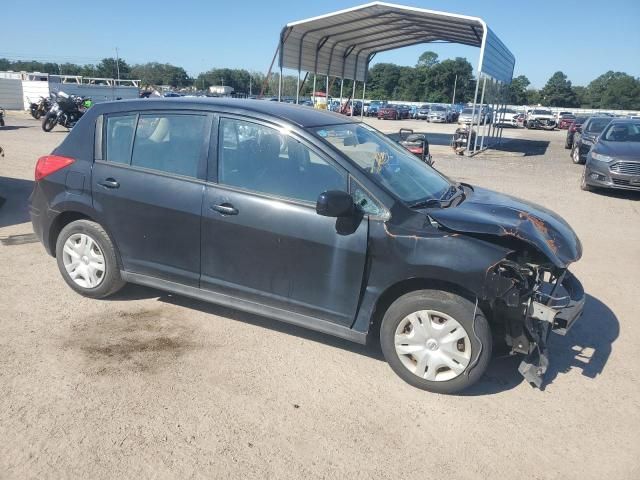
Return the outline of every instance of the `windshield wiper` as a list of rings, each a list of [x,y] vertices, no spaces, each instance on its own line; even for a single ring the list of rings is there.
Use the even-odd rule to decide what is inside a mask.
[[[460,196],[465,197],[464,187],[460,184],[452,185],[442,194],[442,196],[438,199],[433,198],[419,201],[409,205],[410,208],[415,209],[435,207],[444,208],[451,206],[454,200],[460,197]]]

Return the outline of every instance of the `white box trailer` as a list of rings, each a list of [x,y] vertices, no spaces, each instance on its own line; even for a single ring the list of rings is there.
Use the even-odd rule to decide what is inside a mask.
[[[98,103],[120,99],[133,99],[139,97],[139,80],[121,80],[105,78],[95,78],[78,76],[50,75],[37,72],[0,72],[0,107],[7,109],[28,109],[31,102],[36,102],[42,97],[48,97],[61,91],[71,95],[76,95],[90,97],[94,103]]]

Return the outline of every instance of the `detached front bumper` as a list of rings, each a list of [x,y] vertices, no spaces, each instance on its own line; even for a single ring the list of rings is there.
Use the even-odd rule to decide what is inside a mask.
[[[529,383],[540,388],[549,363],[547,345],[550,332],[554,332],[560,335],[565,335],[572,327],[582,314],[585,302],[585,295],[583,287],[577,278],[567,270],[561,280],[559,285],[544,284],[536,296],[531,300],[526,313],[525,324],[528,335],[531,339],[532,349],[519,366],[519,371]]]

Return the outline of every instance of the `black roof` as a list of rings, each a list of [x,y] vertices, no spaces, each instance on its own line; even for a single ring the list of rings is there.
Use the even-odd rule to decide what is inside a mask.
[[[308,106],[297,105],[265,100],[239,99],[227,98],[191,97],[168,97],[166,98],[156,98],[114,101],[97,104],[98,110],[105,111],[144,110],[162,108],[183,108],[187,106],[191,108],[203,108],[207,109],[218,108],[231,112],[241,110],[278,118],[289,122],[303,128],[359,121],[344,115],[324,110],[315,109]]]

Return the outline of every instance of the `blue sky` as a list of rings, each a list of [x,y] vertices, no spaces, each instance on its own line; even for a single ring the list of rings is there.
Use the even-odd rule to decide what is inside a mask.
[[[367,1],[250,0],[228,1],[197,0],[136,2],[123,0],[2,0],[1,14],[2,22],[0,57],[82,63],[97,63],[102,57],[114,56],[117,45],[121,57],[132,63],[151,61],[167,62],[183,66],[191,76],[214,67],[233,67],[266,72],[276,47],[280,30],[286,23],[365,3]],[[535,87],[541,87],[556,70],[563,70],[575,85],[584,85],[607,70],[623,71],[640,77],[640,0],[529,1],[465,0],[407,0],[402,4],[482,17],[516,56],[516,75],[525,74]],[[431,45],[426,44],[380,54],[374,61],[413,65],[424,50],[436,50],[441,59],[459,56],[467,57],[476,69],[478,52],[476,48],[454,45]],[[58,34],[45,34],[48,29],[57,30]]]

